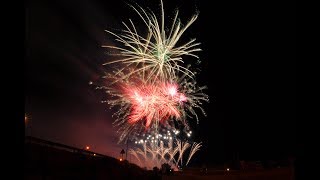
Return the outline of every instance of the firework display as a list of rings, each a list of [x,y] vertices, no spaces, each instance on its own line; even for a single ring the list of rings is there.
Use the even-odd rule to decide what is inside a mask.
[[[207,87],[203,86],[198,86],[196,80],[196,72],[191,70],[191,65],[185,65],[184,57],[191,56],[198,60],[199,57],[193,53],[201,50],[195,39],[185,42],[179,42],[180,38],[190,25],[197,19],[198,15],[192,16],[190,20],[183,26],[178,17],[178,10],[175,14],[170,27],[166,26],[164,13],[163,2],[160,0],[161,16],[159,21],[154,12],[143,9],[140,5],[130,6],[137,14],[141,19],[146,29],[146,33],[138,33],[138,29],[130,19],[128,24],[123,22],[125,29],[118,34],[107,30],[106,31],[115,38],[117,44],[112,46],[103,46],[115,52],[111,54],[117,59],[103,64],[114,69],[106,73],[104,77],[106,81],[99,88],[104,90],[110,97],[107,101],[103,101],[108,103],[110,107],[116,109],[113,115],[115,119],[114,126],[118,128],[119,138],[119,143],[132,141],[143,148],[134,148],[130,149],[130,153],[136,157],[141,166],[150,167],[159,166],[163,163],[167,163],[174,166],[183,165],[183,154],[190,146],[189,155],[185,165],[187,165],[194,154],[201,147],[201,143],[180,140],[177,135],[180,131],[185,132],[190,138],[191,132],[188,120],[194,120],[199,121],[197,111],[201,112],[205,115],[203,108],[201,107],[202,103],[208,101],[208,96],[201,91]],[[165,134],[161,133],[164,128],[170,134]],[[178,124],[182,125],[183,129],[176,126]]]

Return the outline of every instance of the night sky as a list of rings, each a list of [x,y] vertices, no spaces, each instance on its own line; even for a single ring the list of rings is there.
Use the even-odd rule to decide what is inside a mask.
[[[209,86],[205,92],[210,96],[210,104],[204,104],[208,117],[201,116],[200,125],[190,122],[195,131],[195,139],[203,142],[203,147],[195,157],[197,162],[217,163],[233,159],[238,155],[240,159],[256,160],[285,158],[293,153],[296,144],[295,139],[296,101],[295,68],[296,52],[295,41],[295,6],[294,2],[281,4],[258,2],[246,2],[234,1],[212,2],[201,0],[164,0],[164,7],[166,15],[173,17],[175,8],[179,9],[182,22],[186,22],[194,13],[199,11],[199,18],[186,32],[182,41],[197,37],[203,51],[199,53],[201,64],[196,65],[201,71],[197,78],[198,84]],[[117,139],[112,123],[111,112],[106,105],[99,102],[107,97],[103,92],[96,90],[87,83],[90,81],[96,81],[102,76],[105,69],[102,64],[112,58],[101,45],[113,45],[113,37],[103,31],[107,29],[113,31],[122,29],[121,21],[128,22],[129,17],[139,22],[138,16],[121,0],[112,2],[100,0],[83,1],[69,0],[43,1],[27,0],[26,5],[26,19],[25,112],[32,117],[26,124],[26,135],[29,135],[81,148],[89,144],[92,151],[116,157],[125,145],[116,145]],[[159,15],[160,11],[159,0],[138,0],[137,3],[144,7],[149,7]]]

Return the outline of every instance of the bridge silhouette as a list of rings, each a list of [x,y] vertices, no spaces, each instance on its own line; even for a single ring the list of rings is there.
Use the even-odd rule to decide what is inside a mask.
[[[119,161],[118,159],[94,152],[83,149],[81,149],[58,143],[45,140],[29,136],[25,136],[24,175],[25,179],[51,179],[57,179],[61,180],[68,179],[86,180],[88,179],[92,180],[107,179],[154,179],[151,173],[141,168],[134,164],[132,164],[127,161]]]

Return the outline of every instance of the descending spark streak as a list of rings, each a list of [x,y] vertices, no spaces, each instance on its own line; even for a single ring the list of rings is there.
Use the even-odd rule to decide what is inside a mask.
[[[153,12],[148,11],[137,5],[137,8],[130,5],[143,21],[147,28],[148,32],[145,38],[138,34],[135,26],[130,19],[130,25],[123,22],[125,29],[122,34],[117,34],[107,30],[105,31],[116,37],[116,41],[117,41],[123,44],[123,46],[110,46],[106,45],[102,46],[120,51],[119,53],[114,55],[122,57],[120,59],[105,63],[105,65],[119,63],[125,65],[126,67],[133,66],[138,67],[136,73],[142,72],[147,75],[144,76],[144,80],[149,81],[155,80],[147,77],[153,76],[161,80],[173,79],[177,77],[177,73],[181,73],[192,78],[195,74],[187,68],[181,66],[184,62],[181,56],[186,55],[192,56],[198,59],[199,57],[193,53],[202,50],[197,47],[201,43],[195,43],[195,38],[186,43],[177,47],[177,43],[188,27],[197,19],[198,15],[194,15],[183,28],[178,18],[178,11],[177,11],[169,32],[165,31],[164,12],[162,0],[161,1],[161,24],[160,26],[156,16]],[[121,77],[125,79],[133,74],[129,74]]]
[[[139,157],[137,152],[132,149],[129,149],[129,153],[133,155],[138,161],[139,164],[142,164],[142,162]]]
[[[157,167],[161,167],[162,164],[166,163],[172,166],[178,167],[179,163],[183,166],[183,155],[190,146],[191,145],[187,142],[180,142],[182,141],[176,139],[175,142],[175,146],[172,146],[172,141],[169,141],[166,145],[162,142],[159,143],[161,144],[155,143],[150,143],[144,142],[142,148],[136,148],[135,150],[131,149],[129,151],[138,161],[142,167],[146,167],[149,169],[151,169],[156,166]],[[200,143],[194,143],[191,148],[187,162],[186,166],[187,165],[192,157],[195,153],[201,147]],[[176,159],[175,157],[178,152],[178,158]]]
[[[177,143],[178,150],[179,152],[179,156],[177,162],[178,164],[180,160],[181,164],[182,166],[183,164],[182,158],[183,160],[183,155],[185,151],[190,145],[189,143],[185,142],[186,143],[179,141],[175,142]],[[177,163],[176,165],[178,165]]]
[[[152,167],[156,166],[158,167],[165,163],[169,164],[175,167],[182,166],[183,164],[183,160],[185,152],[191,145],[188,141],[184,142],[180,141],[175,135],[176,135],[177,130],[162,129],[163,134],[159,134],[158,132],[143,134],[138,138],[136,139],[135,144],[142,144],[143,148],[137,148],[136,151],[132,151],[134,156],[138,159],[139,164],[142,166],[148,164],[149,168],[149,162],[152,162]],[[188,158],[185,165],[188,165],[193,155],[198,151],[201,146],[200,143],[193,143],[191,149],[190,149]],[[143,152],[144,149],[146,153],[145,156],[142,156],[144,160],[142,162],[140,157],[136,155],[136,152]],[[192,133],[192,132],[188,130],[188,133]],[[144,153],[140,153],[141,155]]]
[[[196,152],[200,149],[201,145],[202,147],[201,143],[196,143],[194,142],[191,148],[188,159],[186,164],[187,166],[189,162],[192,157],[195,153]]]

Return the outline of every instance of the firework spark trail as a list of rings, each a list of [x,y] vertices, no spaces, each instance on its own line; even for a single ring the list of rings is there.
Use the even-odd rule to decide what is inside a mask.
[[[175,158],[174,158],[177,153],[178,153],[178,148],[176,147],[177,148],[173,148],[173,140],[169,140],[168,145],[169,152],[168,150],[169,157],[168,161],[174,163],[176,166],[178,163]]]
[[[145,147],[147,152],[149,153],[150,156],[151,154],[151,162],[154,162],[157,167],[159,164],[159,158],[158,160],[157,156],[159,149],[155,149],[155,146],[151,144],[151,146],[149,147],[145,146],[147,147]],[[149,161],[148,163],[150,163]],[[146,143],[145,144],[146,146]]]
[[[185,151],[190,145],[190,144],[186,142],[176,141],[177,147],[179,152],[179,156],[177,162],[176,166],[177,164],[178,166],[179,160],[181,163],[181,167],[183,164],[183,155]]]
[[[119,35],[113,32],[107,30],[105,31],[116,37],[116,41],[120,42],[124,46],[102,46],[120,51],[114,55],[122,57],[120,59],[105,63],[104,65],[120,63],[127,67],[132,66],[138,67],[135,72],[136,73],[142,72],[147,75],[143,77],[145,81],[153,81],[154,79],[149,78],[150,76],[158,78],[161,80],[173,79],[177,77],[177,73],[181,73],[193,79],[194,73],[187,68],[182,66],[184,62],[181,56],[186,55],[192,56],[198,59],[200,58],[193,53],[202,50],[197,47],[201,43],[195,43],[195,38],[180,46],[175,46],[183,34],[192,23],[197,19],[198,15],[194,15],[183,28],[180,21],[178,18],[178,11],[177,11],[169,32],[165,32],[164,12],[162,0],[161,1],[161,24],[160,26],[155,14],[151,11],[147,11],[138,5],[137,8],[131,5],[130,5],[139,16],[147,27],[148,33],[145,38],[138,34],[135,26],[130,18],[130,25],[123,23],[126,29]],[[124,79],[130,77],[133,73],[122,77]]]
[[[139,165],[142,165],[142,162],[139,157],[138,153],[134,150],[133,149],[129,149],[129,153],[133,155],[138,161]]]
[[[189,162],[192,157],[195,153],[196,152],[199,150],[202,145],[200,144],[202,143],[198,143],[194,142],[191,148],[188,159],[186,164],[187,166]]]
[[[136,151],[132,150],[129,152],[137,152],[135,154],[141,155],[144,159],[144,162],[148,162],[147,151],[147,146],[145,142],[143,145],[143,149],[137,148]],[[141,162],[140,158],[137,159]]]
[[[178,167],[179,163],[183,166],[183,158],[184,154],[186,151],[190,146],[191,145],[187,142],[182,142],[176,138],[175,142],[176,146],[174,147],[169,144],[173,142],[171,141],[167,142],[166,146],[163,142],[160,142],[160,144],[156,143],[150,143],[143,141],[142,148],[136,148],[135,150],[131,149],[129,151],[138,161],[142,167],[146,167],[150,169],[151,169],[156,166],[160,168],[163,163],[166,163],[172,166]],[[187,165],[194,154],[198,151],[201,146],[200,143],[194,143],[191,148],[187,162],[186,166]],[[178,152],[178,158],[176,159],[175,157]]]
[[[170,149],[169,147],[167,148],[164,147],[164,144],[161,140],[160,145],[159,153],[158,153],[160,157],[160,160],[161,164],[168,162],[168,161],[165,156],[169,153],[170,153]],[[170,158],[169,161],[170,163]]]

